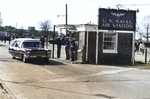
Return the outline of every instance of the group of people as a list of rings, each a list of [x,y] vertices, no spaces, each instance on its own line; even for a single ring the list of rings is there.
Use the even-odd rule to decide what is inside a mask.
[[[66,56],[66,60],[69,60],[71,57],[71,61],[73,61],[77,60],[77,44],[75,43],[75,39],[71,39],[64,37],[60,37],[56,39],[57,49],[57,58],[60,58],[61,46],[64,42],[65,44],[65,50]]]
[[[10,42],[13,36],[12,34],[1,34],[0,37],[1,42],[3,42],[3,40],[6,44],[6,40],[7,42],[8,40],[10,45]]]

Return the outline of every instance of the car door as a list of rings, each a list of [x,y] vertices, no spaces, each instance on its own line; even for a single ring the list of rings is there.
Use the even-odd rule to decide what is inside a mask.
[[[13,47],[13,52],[14,56],[20,57],[20,51],[19,42],[16,42]]]
[[[14,49],[15,50],[16,41],[12,41],[13,43],[12,44],[9,48],[9,53],[13,55],[14,57],[14,51],[15,53]]]

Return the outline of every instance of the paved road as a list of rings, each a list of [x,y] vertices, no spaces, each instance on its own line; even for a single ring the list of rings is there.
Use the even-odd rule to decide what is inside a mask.
[[[36,62],[36,61],[29,63],[24,63],[18,59],[14,59],[8,54],[7,50],[8,46],[0,46],[0,99],[150,99],[150,71],[146,70],[140,70],[131,68],[127,68],[112,66],[97,65],[83,64],[73,64],[59,60],[55,59],[50,59],[48,64],[41,62]]]

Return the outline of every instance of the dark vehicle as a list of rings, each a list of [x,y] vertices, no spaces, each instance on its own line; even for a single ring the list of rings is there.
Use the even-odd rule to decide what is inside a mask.
[[[9,53],[13,56],[14,60],[16,57],[21,58],[23,62],[28,62],[29,59],[42,59],[46,62],[48,62],[48,61],[51,56],[51,50],[46,49],[42,48],[41,43],[39,39],[25,38],[21,38],[23,39],[15,39],[9,48]]]

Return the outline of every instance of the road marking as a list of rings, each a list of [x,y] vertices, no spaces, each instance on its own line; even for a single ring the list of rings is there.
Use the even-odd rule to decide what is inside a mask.
[[[95,75],[102,75],[113,74],[126,71],[131,70],[138,70],[134,68],[121,68],[123,69],[115,70],[105,71],[97,72],[99,73],[89,74],[94,76]]]
[[[42,70],[47,72],[53,75],[54,75],[56,74],[43,68],[38,66],[35,67],[38,67],[39,69],[43,69]]]

